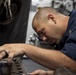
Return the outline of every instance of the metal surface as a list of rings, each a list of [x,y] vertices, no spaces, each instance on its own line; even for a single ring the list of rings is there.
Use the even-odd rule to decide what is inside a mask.
[[[19,58],[13,61],[12,62],[14,63],[10,63],[6,60],[8,59],[2,59],[0,62],[0,75],[27,75],[26,71],[22,66],[22,60]]]
[[[14,62],[12,66],[12,73],[11,71],[12,74],[10,75],[27,75],[26,71],[24,69],[21,65],[22,65],[22,61],[21,60],[17,60],[19,61]]]
[[[55,70],[54,75],[76,75],[76,73],[70,69],[65,67],[59,67]]]
[[[22,61],[22,66],[23,68],[28,74],[36,70],[40,69],[44,70],[48,70],[49,69],[39,64],[28,58],[24,58]]]
[[[45,68],[45,67],[41,65],[36,63],[36,62],[33,61],[28,58],[24,58],[20,59],[13,63],[12,68],[12,74],[10,75],[30,75],[28,74],[38,69],[47,70],[49,69],[47,68]]]

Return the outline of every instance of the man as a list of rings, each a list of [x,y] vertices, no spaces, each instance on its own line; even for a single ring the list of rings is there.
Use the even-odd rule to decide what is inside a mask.
[[[75,36],[76,32],[76,18],[75,14],[76,16],[76,11],[72,11],[70,15],[71,16],[66,16],[62,14],[59,13],[59,12],[52,8],[48,7],[43,7],[45,8],[42,8],[38,11],[34,17],[33,22],[32,21],[33,28],[42,39],[44,41],[48,42],[52,44],[59,44],[59,45],[56,50],[50,49],[45,49],[41,48],[26,44],[21,43],[7,44],[4,45],[0,47],[0,59],[1,59],[6,56],[8,57],[8,59],[15,57],[19,55],[24,55],[24,54],[31,59],[40,64],[50,69],[54,69],[53,70],[57,68],[58,67],[67,67],[73,70],[74,71],[76,71],[76,34]],[[36,73],[35,72],[32,74],[37,74],[40,72]],[[42,72],[41,69],[40,71]],[[43,72],[45,72],[44,70]]]

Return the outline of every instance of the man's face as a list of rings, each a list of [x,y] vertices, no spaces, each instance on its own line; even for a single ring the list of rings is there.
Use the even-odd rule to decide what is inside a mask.
[[[37,21],[34,23],[35,25],[34,24],[35,28],[34,29],[37,33],[42,39],[42,40],[52,44],[57,43],[58,44],[60,42],[61,36],[59,32],[60,32],[57,24],[51,20],[48,20],[48,22],[44,22],[43,24],[43,22],[37,23]]]

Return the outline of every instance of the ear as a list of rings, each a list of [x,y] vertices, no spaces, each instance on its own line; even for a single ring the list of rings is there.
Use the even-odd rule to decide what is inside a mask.
[[[56,25],[56,21],[54,15],[50,14],[49,13],[47,17],[49,21],[51,19]]]

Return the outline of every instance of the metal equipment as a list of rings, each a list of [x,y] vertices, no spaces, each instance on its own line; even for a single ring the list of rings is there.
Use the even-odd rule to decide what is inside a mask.
[[[3,25],[9,24],[14,18],[18,13],[20,9],[22,3],[21,0],[0,0],[0,24]]]

